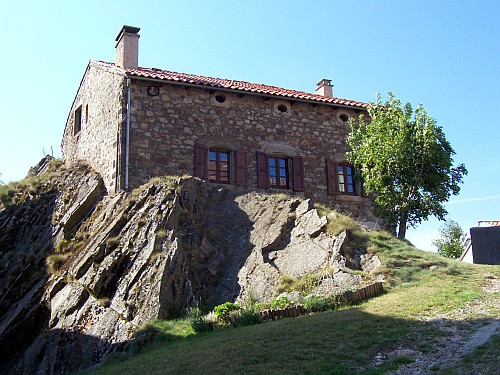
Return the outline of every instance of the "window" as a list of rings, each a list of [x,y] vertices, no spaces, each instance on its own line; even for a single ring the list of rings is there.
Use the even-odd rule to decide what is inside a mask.
[[[226,183],[226,184],[230,183],[230,156],[229,152],[217,150],[209,150],[208,157],[209,166],[208,171],[208,178],[209,182]]]
[[[81,129],[82,111],[82,107],[80,106],[75,110],[74,117],[74,135],[75,135],[79,133]]]
[[[279,188],[288,189],[289,187],[288,162],[288,158],[273,157],[271,155],[269,158],[269,169],[270,187],[275,188]]]
[[[231,151],[225,148],[210,147],[200,144],[196,144],[194,150],[194,176],[210,182],[228,184],[233,183],[238,186],[247,187],[247,172],[248,166],[246,150],[239,150]],[[234,164],[234,178],[232,178],[231,167],[232,169]]]
[[[344,164],[340,164],[338,167],[338,188],[340,194],[345,194],[356,195],[354,178],[355,172],[354,168],[350,165]]]
[[[326,159],[327,195],[349,195],[366,197],[366,194],[363,185],[356,176],[357,172],[353,166],[347,163],[338,163],[334,161]]]
[[[259,151],[257,154],[257,187],[266,189],[269,188],[292,189],[298,192],[303,192],[305,188],[304,167],[303,157],[297,156],[291,157],[281,156],[270,156],[267,154]]]

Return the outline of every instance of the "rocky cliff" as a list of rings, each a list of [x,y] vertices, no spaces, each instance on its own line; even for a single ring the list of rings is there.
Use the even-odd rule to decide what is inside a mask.
[[[352,263],[343,249],[346,232],[337,238],[326,232],[327,218],[319,216],[310,201],[281,195],[263,195],[253,192],[235,194],[227,189],[192,178],[169,177],[156,179],[129,194],[104,195],[102,179],[83,164],[68,169],[46,159],[32,171],[32,180],[14,191],[4,192],[0,209],[1,290],[0,301],[0,373],[59,374],[93,366],[111,354],[124,352],[139,328],[151,319],[163,319],[176,315],[184,308],[200,304],[213,305],[227,301],[244,301],[250,297],[262,301],[271,300],[281,275],[299,277],[331,266],[336,269],[336,279],[356,283],[359,277],[347,272],[345,266]]]

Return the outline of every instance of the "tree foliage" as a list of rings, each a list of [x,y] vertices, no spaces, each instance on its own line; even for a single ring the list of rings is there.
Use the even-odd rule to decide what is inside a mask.
[[[374,201],[376,208],[388,225],[393,228],[398,227],[398,238],[405,238],[407,227],[416,225],[432,215],[443,221],[447,212],[443,205],[449,198],[451,194],[456,195],[460,189],[459,185],[467,171],[463,164],[453,167],[454,151],[441,129],[420,104],[414,112],[410,102],[403,106],[399,100],[389,93],[387,102],[382,104],[380,95],[377,95],[377,102],[367,107],[369,118],[365,120],[361,115],[357,122],[350,119],[351,131],[347,141],[351,149],[347,157],[361,173],[366,193],[374,193]]]
[[[451,258],[459,258],[463,251],[467,247],[468,243],[466,240],[466,235],[461,228],[457,222],[450,220],[445,223],[440,229],[440,237],[432,242],[433,245],[437,247],[437,252],[442,255]]]

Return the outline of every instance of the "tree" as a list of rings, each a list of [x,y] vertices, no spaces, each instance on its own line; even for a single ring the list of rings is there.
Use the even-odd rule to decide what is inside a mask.
[[[1,186],[5,185],[3,181],[1,179],[0,181],[0,186]],[[0,178],[2,174],[0,172]]]
[[[414,112],[410,102],[403,106],[399,100],[389,93],[387,102],[383,105],[379,94],[376,103],[367,107],[369,118],[366,122],[362,115],[357,122],[350,119],[351,131],[347,141],[352,150],[348,153],[349,160],[360,171],[366,193],[373,193],[376,211],[380,213],[388,226],[394,229],[398,228],[398,238],[405,239],[407,226],[415,226],[432,215],[443,221],[447,212],[443,205],[449,198],[451,194],[456,195],[460,190],[459,185],[467,171],[463,164],[453,167],[453,157],[455,153],[441,129],[419,104]]]
[[[442,255],[451,258],[459,258],[462,253],[468,245],[468,241],[466,239],[466,235],[461,228],[457,222],[451,220],[446,222],[440,229],[440,237],[432,242],[433,245],[437,247],[437,252]]]

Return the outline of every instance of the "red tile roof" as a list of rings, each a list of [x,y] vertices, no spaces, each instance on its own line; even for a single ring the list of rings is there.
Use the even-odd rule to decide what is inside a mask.
[[[234,90],[269,95],[278,96],[295,99],[306,100],[362,108],[366,108],[368,103],[332,97],[327,97],[320,95],[314,94],[262,84],[240,81],[207,77],[169,71],[153,68],[140,68],[134,69],[117,67],[114,63],[98,62],[105,65],[114,67],[123,71],[129,76],[133,77],[155,79],[209,87]]]

